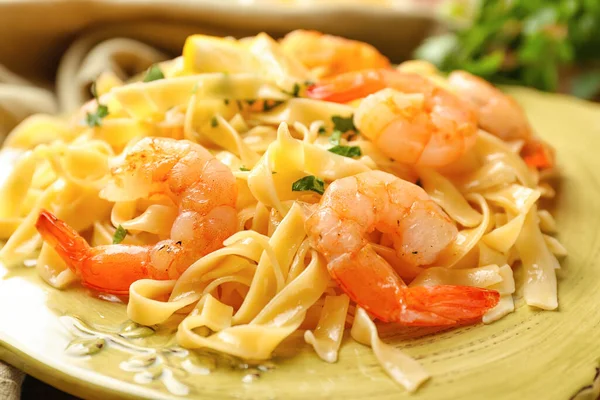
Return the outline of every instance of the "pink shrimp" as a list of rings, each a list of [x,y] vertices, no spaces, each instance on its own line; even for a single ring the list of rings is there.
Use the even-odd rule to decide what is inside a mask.
[[[377,69],[343,74],[320,82],[308,88],[307,97],[336,102],[347,102],[363,98],[354,115],[354,124],[360,130],[361,134],[370,140],[387,156],[404,164],[437,167],[449,164],[458,159],[474,145],[477,131],[477,122],[475,114],[470,106],[453,94],[439,87],[426,78],[416,74],[384,69]]]
[[[434,262],[441,251],[445,249],[456,237],[458,230],[437,204],[418,186],[381,171],[371,171],[334,181],[326,190],[315,212],[307,219],[306,227],[312,246],[326,258],[329,272],[344,291],[359,305],[383,321],[413,326],[447,326],[470,322],[479,318],[498,303],[499,292],[473,287],[445,285],[429,287],[408,287],[385,260],[377,254],[368,240],[368,235],[376,229],[392,237],[397,256],[405,262],[415,265],[428,265]]]
[[[237,230],[237,217],[236,208],[237,188],[231,171],[201,146],[188,141],[163,138],[145,138],[138,142],[125,154],[120,164],[112,169],[113,180],[102,193],[111,200],[133,200],[159,193],[168,195],[179,208],[179,213],[172,226],[170,238],[151,245],[144,246],[121,244],[92,247],[73,229],[45,209],[40,213],[36,226],[45,242],[52,246],[71,269],[78,275],[85,286],[108,293],[126,294],[133,281],[145,278],[164,280],[177,278],[197,259],[221,247],[224,240]]]
[[[523,110],[513,98],[503,93],[483,79],[464,71],[453,71],[448,78],[448,82],[451,88],[463,98],[469,101],[477,112],[479,124],[481,128],[504,140],[525,140],[525,145],[521,154],[528,165],[542,169],[554,166],[554,152],[552,147],[535,136]]]
[[[390,61],[371,45],[363,42],[325,34],[316,31],[296,30],[287,34],[281,41],[283,51],[296,58],[318,76],[323,77],[331,76],[350,71],[355,71],[372,68],[391,68]]]

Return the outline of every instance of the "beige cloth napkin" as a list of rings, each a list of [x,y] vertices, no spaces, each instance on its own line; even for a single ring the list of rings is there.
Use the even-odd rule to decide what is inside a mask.
[[[125,79],[144,70],[157,61],[179,54],[186,36],[196,33],[243,36],[265,31],[276,37],[296,28],[314,29],[370,41],[388,54],[397,58],[407,55],[434,24],[429,18],[400,17],[369,12],[344,12],[341,16],[325,12],[315,13],[309,9],[297,12],[287,8],[282,15],[239,6],[231,7],[232,0],[77,0],[0,0],[0,142],[19,123],[28,116],[38,113],[66,113],[74,110],[90,97],[89,86],[101,72],[112,71],[118,76]],[[0,399],[15,400],[19,398],[24,374],[0,361]]]
[[[0,399],[11,400],[20,398],[21,386],[24,378],[24,374],[17,369],[11,366],[4,364],[0,362]]]

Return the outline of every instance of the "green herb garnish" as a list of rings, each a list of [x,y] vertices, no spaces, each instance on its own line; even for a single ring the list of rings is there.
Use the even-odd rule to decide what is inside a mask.
[[[292,185],[292,191],[313,191],[319,194],[324,194],[324,181],[320,178],[310,175],[311,176],[306,176],[296,181]]]
[[[246,100],[247,104],[250,106],[251,106],[257,101],[254,99],[249,99],[251,100]]]
[[[353,122],[353,115],[352,115],[348,117],[342,117],[338,115],[336,115],[331,117],[331,119],[334,125],[334,131],[336,130],[342,132],[340,133],[344,133],[348,131],[357,131],[357,130]]]
[[[122,242],[125,238],[127,234],[127,230],[120,225],[119,225],[116,230],[113,236],[112,241],[113,244],[118,244]]]
[[[242,165],[239,169],[241,170],[239,171],[243,171],[246,172],[251,170]]]
[[[294,83],[293,87],[291,92],[290,92],[283,90],[282,91],[287,94],[294,97],[299,97],[301,87],[298,83]]]
[[[300,85],[297,83],[295,83],[293,87],[292,94],[292,96],[297,97],[299,96],[300,90]]]
[[[225,105],[229,105],[229,99],[224,99],[224,103]]]
[[[275,101],[265,100],[263,103],[263,111],[269,111],[283,103],[283,101]]]
[[[335,145],[327,151],[347,157],[357,157],[362,155],[360,147],[356,146],[346,146],[340,145],[340,141],[343,134],[347,132],[356,132],[357,130],[353,122],[353,116],[347,117],[343,117],[336,115],[331,118],[334,125],[334,129],[330,137],[330,143]]]
[[[217,116],[213,116],[210,123],[213,128],[218,126],[218,121],[216,117]]]
[[[323,135],[321,134],[326,134],[326,132],[327,132],[325,127],[324,126],[320,126],[322,127],[319,127],[318,132],[318,134]]]
[[[347,157],[358,157],[362,155],[362,153],[360,147],[356,146],[347,146],[337,145],[327,150],[330,152]]]
[[[107,106],[100,103],[96,90],[96,86],[95,81],[91,87],[91,92],[94,97],[96,101],[97,105],[95,112],[88,112],[86,115],[86,124],[91,127],[97,127],[101,126],[103,118],[109,115],[109,111]]]
[[[91,127],[101,126],[102,122],[102,119],[109,115],[108,108],[106,105],[98,104],[97,108],[95,112],[88,112],[86,116],[86,124]]]
[[[150,82],[166,78],[158,65],[154,64],[148,70],[143,80],[143,82]]]

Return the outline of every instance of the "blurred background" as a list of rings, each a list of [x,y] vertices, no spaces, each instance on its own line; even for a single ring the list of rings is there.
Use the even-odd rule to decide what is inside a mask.
[[[529,86],[546,91],[558,91],[589,99],[597,99],[600,87],[600,1],[596,0],[197,0],[193,1],[175,0],[65,0],[23,1],[9,0],[0,2],[0,64],[21,75],[51,79],[61,56],[79,38],[96,34],[98,43],[103,37],[125,36],[141,40],[169,53],[177,54],[186,35],[196,31],[237,36],[251,35],[264,30],[277,38],[294,29],[314,29],[370,42],[396,62],[415,57],[429,60],[444,70],[464,69],[495,82]]]
[[[21,120],[30,114],[66,112],[89,94],[89,85],[105,68],[113,71],[124,80],[159,60],[180,55],[185,38],[192,33],[201,33],[242,37],[264,31],[278,38],[295,29],[311,29],[372,43],[394,62],[415,58],[428,60],[444,71],[463,69],[499,84],[522,85],[549,92],[561,92],[589,100],[600,101],[600,0],[239,0],[1,0],[0,5],[0,137],[5,135]],[[25,381],[22,398],[72,398],[29,377]]]
[[[100,73],[111,70],[123,81],[145,69],[152,63],[179,55],[186,36],[195,33],[242,37],[264,31],[277,38],[295,29],[311,29],[371,43],[396,63],[411,58],[427,59],[444,71],[461,68],[497,83],[527,86],[550,92],[560,92],[595,101],[600,99],[600,0],[0,0],[0,137],[4,136],[20,121],[31,114],[69,112],[88,98],[90,85]]]

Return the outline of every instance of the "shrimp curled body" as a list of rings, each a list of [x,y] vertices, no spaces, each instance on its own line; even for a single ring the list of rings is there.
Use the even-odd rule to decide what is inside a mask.
[[[84,285],[107,293],[126,294],[133,281],[145,278],[164,280],[177,278],[197,259],[221,247],[224,240],[236,231],[237,221],[236,207],[237,189],[232,172],[201,146],[188,141],[163,138],[145,138],[136,143],[124,156],[120,163],[112,169],[112,181],[100,194],[112,201],[125,200],[129,201],[158,194],[166,194],[178,208],[179,212],[172,226],[170,238],[148,246],[117,244],[92,247],[76,231],[47,211],[42,211],[35,225],[45,242],[52,246],[66,263],[80,278]]]
[[[495,291],[472,287],[445,285],[429,287],[408,287],[385,260],[377,254],[368,240],[368,234],[376,230],[391,236],[398,257],[405,262],[415,265],[427,265],[433,263],[437,257],[456,237],[458,230],[437,204],[419,187],[390,174],[378,171],[372,171],[336,180],[326,190],[316,211],[307,219],[306,227],[311,243],[327,260],[329,273],[356,303],[383,321],[415,326],[448,326],[476,320],[499,301],[499,294]]]
[[[479,125],[483,129],[505,141],[512,140],[524,140],[524,146],[521,154],[526,162],[531,166],[543,169],[550,168],[554,165],[554,150],[546,143],[535,136],[524,111],[513,98],[503,93],[485,80],[464,71],[453,71],[448,78],[448,83],[453,91],[468,101],[477,112]]]
[[[362,98],[354,116],[354,123],[363,135],[373,142],[387,156],[404,164],[437,167],[449,164],[457,160],[475,144],[477,128],[476,114],[468,104],[453,94],[420,75],[385,69],[373,69],[339,75],[330,79],[323,80],[308,89],[307,95],[312,98],[336,102],[347,102]]]
[[[301,30],[295,30],[286,35],[281,42],[282,49],[291,56],[298,59],[318,77],[332,76],[346,72],[374,68],[391,68],[390,61],[374,47],[366,43],[335,36],[320,33],[315,31]]]

